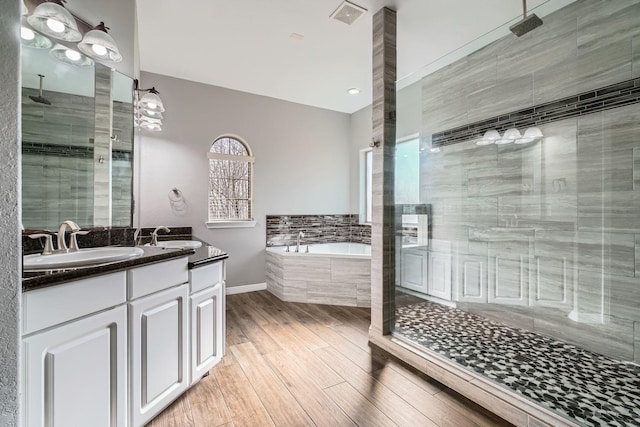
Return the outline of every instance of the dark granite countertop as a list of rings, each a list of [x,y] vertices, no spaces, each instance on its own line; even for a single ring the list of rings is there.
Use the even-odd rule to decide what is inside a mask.
[[[192,238],[184,240],[200,240],[203,244],[199,249],[168,249],[146,246],[140,246],[144,252],[142,256],[128,260],[108,263],[94,266],[60,270],[50,270],[38,272],[23,272],[22,291],[28,291],[56,285],[70,281],[126,270],[131,268],[181,257],[188,256],[188,267],[191,269],[228,258],[227,253],[197,238]]]

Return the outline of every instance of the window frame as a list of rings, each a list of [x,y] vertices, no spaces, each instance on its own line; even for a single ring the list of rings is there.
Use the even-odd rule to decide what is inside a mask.
[[[207,188],[207,220],[205,223],[208,228],[237,228],[254,227],[256,223],[254,215],[254,172],[255,158],[250,147],[243,138],[236,135],[228,134],[217,136],[209,147],[207,153],[208,173],[210,178],[211,166],[210,160],[220,160],[241,161],[247,163],[249,168],[248,195],[249,212],[250,218],[244,219],[235,219],[231,218],[213,219],[209,218],[209,208],[211,200],[210,194],[211,188],[211,177]],[[242,156],[229,154],[216,153],[210,152],[213,145],[222,139],[231,139],[241,144],[248,153]]]

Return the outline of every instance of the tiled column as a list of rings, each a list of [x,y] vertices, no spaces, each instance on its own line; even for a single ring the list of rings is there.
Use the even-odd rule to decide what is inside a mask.
[[[384,7],[373,16],[373,98],[372,109],[373,141],[375,145],[373,152],[372,240],[371,279],[372,283],[371,320],[370,334],[379,336],[389,334],[394,321],[395,266],[394,207],[394,178],[396,94],[396,12]]]
[[[112,147],[111,140],[112,118],[112,70],[106,67],[96,67],[95,78],[95,127],[94,150],[94,212],[93,225],[108,226],[112,223],[111,217],[112,213],[111,205],[112,201],[111,192],[111,167]]]

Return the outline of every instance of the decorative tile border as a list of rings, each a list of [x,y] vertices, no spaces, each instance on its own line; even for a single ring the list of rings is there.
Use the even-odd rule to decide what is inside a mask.
[[[371,244],[371,226],[366,224],[360,224],[358,215],[348,215],[266,215],[266,240],[267,246],[280,246],[295,243],[300,230],[304,233],[303,243],[353,242]]]
[[[22,147],[22,154],[28,154],[63,157],[83,158],[92,159],[94,151],[93,147],[87,146],[61,145],[55,144],[35,143],[23,142]],[[123,150],[112,150],[112,160],[131,160],[131,151]]]
[[[576,346],[528,331],[507,326],[464,311],[425,301],[397,308],[395,333],[423,347],[430,349],[463,366],[468,368],[534,402],[585,426],[621,426],[640,425],[640,366],[611,359],[588,351]]]
[[[620,107],[640,102],[640,77],[569,97],[487,119],[433,134],[432,147],[440,147],[468,141],[482,137],[487,130],[495,129],[501,133],[510,128],[514,127],[523,129],[529,127],[594,113],[604,110]]]

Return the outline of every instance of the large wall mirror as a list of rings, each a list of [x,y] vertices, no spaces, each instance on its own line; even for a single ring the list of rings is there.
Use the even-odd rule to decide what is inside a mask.
[[[133,205],[133,152],[134,128],[133,79],[98,63],[83,67],[63,63],[51,57],[48,50],[24,47],[22,51],[22,219],[25,229],[56,229],[63,220],[73,220],[84,228],[102,226],[131,226]]]

